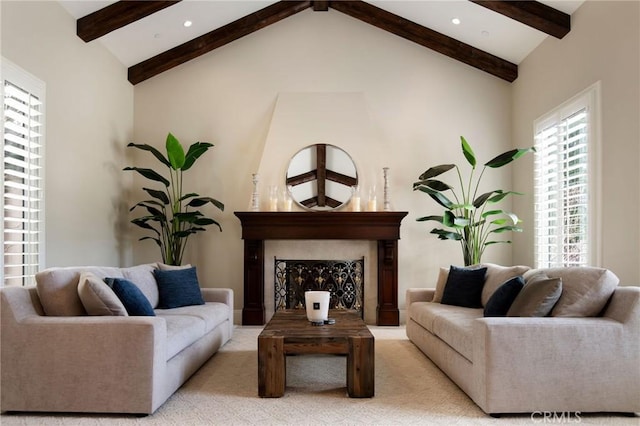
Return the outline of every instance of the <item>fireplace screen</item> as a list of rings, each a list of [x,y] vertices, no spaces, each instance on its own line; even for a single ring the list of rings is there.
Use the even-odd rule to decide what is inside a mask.
[[[363,316],[364,266],[364,258],[355,260],[292,260],[275,258],[275,310],[290,309],[301,309],[305,307],[304,291],[315,290],[329,291],[331,295],[330,302],[330,309],[347,309],[359,311],[360,315]]]

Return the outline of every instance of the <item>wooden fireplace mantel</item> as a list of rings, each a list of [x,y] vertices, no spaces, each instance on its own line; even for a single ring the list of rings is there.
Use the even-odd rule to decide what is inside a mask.
[[[265,325],[264,288],[264,240],[311,239],[341,239],[378,241],[378,292],[377,325],[399,326],[398,293],[398,241],[400,237],[400,224],[407,212],[383,211],[385,212],[235,212],[242,225],[242,237],[244,241],[244,303],[241,322],[245,325]]]

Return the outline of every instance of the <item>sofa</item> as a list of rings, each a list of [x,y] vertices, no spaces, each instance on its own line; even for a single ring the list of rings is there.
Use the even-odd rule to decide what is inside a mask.
[[[163,291],[180,289],[179,275],[171,273],[163,275],[171,278],[173,287],[159,287],[156,278],[160,271],[173,269],[156,263],[124,268],[102,267],[79,267],[51,268],[36,274],[36,286],[0,288],[1,310],[1,342],[0,365],[1,372],[0,407],[1,411],[123,413],[146,415],[153,413],[192,375],[233,336],[233,293],[231,289],[215,288],[196,288],[192,296],[201,297],[200,304],[168,308],[163,305]],[[114,297],[115,288],[103,287],[105,277],[128,285],[142,303],[151,308],[147,316],[128,314],[129,304],[117,306],[121,301]],[[88,295],[97,297],[91,305]],[[95,300],[104,304],[96,308]],[[196,276],[194,267],[190,276]]]
[[[444,303],[443,297],[450,283],[447,268],[441,268],[436,288],[411,288],[406,291],[407,318],[406,333],[409,339],[486,413],[495,416],[512,413],[640,412],[640,287],[618,286],[618,278],[609,270],[591,267],[554,268],[534,270],[524,266],[505,267],[493,264],[482,264],[469,269],[486,268],[478,305],[462,306]],[[520,288],[500,313],[485,316],[490,303],[500,298],[499,290],[515,280]],[[512,309],[529,303],[539,308],[547,303],[542,311],[534,309],[520,315]],[[545,292],[539,292],[538,282],[552,283]]]

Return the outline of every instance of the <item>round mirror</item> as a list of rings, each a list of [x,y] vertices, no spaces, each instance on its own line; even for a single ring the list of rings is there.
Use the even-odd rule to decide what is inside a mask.
[[[286,186],[290,188],[291,198],[302,207],[312,210],[330,210],[340,208],[350,201],[352,193],[351,188],[358,184],[358,180],[356,167],[350,156],[343,149],[327,144],[316,144],[304,148],[294,155],[289,164],[286,176]]]

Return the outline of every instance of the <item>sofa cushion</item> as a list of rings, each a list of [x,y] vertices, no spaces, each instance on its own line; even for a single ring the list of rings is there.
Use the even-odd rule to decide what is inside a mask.
[[[449,272],[449,267],[439,267],[439,273],[433,298],[431,302],[437,303],[441,303],[442,297],[448,276]]]
[[[599,315],[619,283],[619,278],[611,271],[603,268],[591,267],[569,267],[565,268],[549,268],[541,270],[550,277],[562,279],[562,295],[551,312],[551,316],[564,317],[590,317]]]
[[[482,307],[481,300],[482,290],[487,269],[486,267],[475,267],[465,268],[457,267],[452,265],[450,268],[441,303],[458,306],[472,308],[478,308]]]
[[[549,314],[560,297],[563,289],[563,283],[561,279],[557,278],[550,278],[543,273],[529,275],[525,274],[526,282],[524,286],[513,302],[507,313],[508,317],[543,317]]]
[[[205,333],[205,322],[200,318],[190,315],[161,315],[166,322],[167,332],[167,361],[187,347],[199,340]]]
[[[163,317],[179,315],[184,316],[193,316],[204,321],[205,327],[204,333],[208,333],[225,321],[229,319],[230,309],[231,309],[227,304],[216,302],[208,302],[203,305],[188,306],[169,309],[155,309],[156,315]]]
[[[49,268],[36,274],[36,287],[41,304],[46,315],[51,316],[72,316],[85,315],[86,313],[77,289],[79,282],[81,272],[91,272],[99,278],[102,279],[107,276],[118,277],[123,277],[119,268],[109,267],[58,267],[56,268]]]
[[[205,303],[202,297],[197,277],[196,268],[193,267],[185,269],[167,270],[168,271],[159,270],[155,270],[154,274],[157,282],[160,300],[157,308],[163,309],[167,309],[193,305],[201,305]]]
[[[109,278],[105,278],[105,282],[110,286],[126,308],[128,314],[132,316],[155,316],[153,309],[147,298],[135,284],[123,278]]]
[[[122,275],[125,278],[136,285],[142,292],[148,300],[152,307],[158,307],[159,297],[157,284],[153,273],[157,266],[156,262],[149,264],[145,264],[121,269]]]
[[[433,333],[471,362],[473,359],[473,323],[477,318],[481,318],[483,313],[482,309],[464,308],[458,307],[445,314],[434,316],[433,327]]]
[[[517,276],[508,280],[495,290],[485,305],[484,312],[484,317],[502,317],[506,316],[509,309],[516,298],[524,286],[524,280],[522,276]]]
[[[127,316],[128,314],[125,307],[115,293],[106,283],[91,272],[83,272],[80,276],[79,283],[77,288],[78,294],[88,315],[101,316]]]
[[[530,269],[528,266],[518,265],[520,266],[505,266],[489,263],[484,263],[481,265],[487,268],[484,286],[482,290],[482,306],[486,306],[490,298],[498,288],[510,279],[517,276],[521,276]]]

